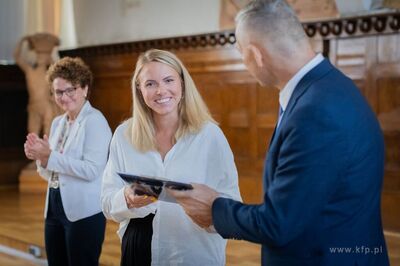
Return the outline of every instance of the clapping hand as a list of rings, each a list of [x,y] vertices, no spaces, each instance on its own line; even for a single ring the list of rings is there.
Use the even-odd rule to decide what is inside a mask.
[[[42,167],[46,167],[51,151],[47,135],[44,135],[43,139],[39,138],[37,134],[33,133],[29,133],[24,144],[24,151],[27,158],[33,160],[39,160],[41,164]]]

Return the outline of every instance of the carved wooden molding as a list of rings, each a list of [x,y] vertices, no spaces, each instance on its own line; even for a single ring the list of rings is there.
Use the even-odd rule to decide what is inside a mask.
[[[208,34],[197,35],[177,37],[158,39],[134,42],[114,44],[84,47],[68,50],[64,50],[60,51],[61,56],[88,56],[109,55],[130,53],[137,52],[142,52],[152,48],[171,50],[187,49],[194,48],[219,47],[227,45],[233,45],[236,41],[234,31],[231,30]]]
[[[152,48],[155,48],[168,50],[193,49],[211,47],[222,47],[228,45],[233,45],[236,41],[235,35],[233,30],[228,30],[215,33],[187,36],[167,38],[123,43],[92,46],[60,51],[61,56],[93,56],[108,55],[125,54],[142,52]],[[376,14],[354,17],[348,17],[322,21],[308,22],[302,23],[305,31],[309,37],[326,39],[349,37],[354,37],[370,35],[394,33],[398,33],[400,29],[400,12]]]
[[[370,35],[394,33],[398,33],[400,28],[400,12],[393,12],[391,13],[373,14],[369,15],[354,17],[341,18],[315,22],[309,22],[303,23],[304,29],[308,36],[312,38],[318,36],[324,39],[329,39],[341,37],[353,37]]]

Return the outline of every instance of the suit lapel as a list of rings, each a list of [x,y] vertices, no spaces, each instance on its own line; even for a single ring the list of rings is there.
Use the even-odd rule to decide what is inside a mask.
[[[324,59],[324,60],[308,72],[300,81],[294,90],[284,114],[281,121],[281,126],[284,119],[286,113],[288,115],[293,112],[293,110],[298,100],[305,92],[308,87],[315,81],[320,79],[330,71],[334,68],[333,67],[330,62],[326,59]]]
[[[315,67],[308,72],[300,81],[295,88],[289,101],[285,111],[282,117],[279,128],[275,127],[275,129],[270,142],[270,148],[274,141],[279,134],[279,130],[286,122],[286,117],[292,113],[295,106],[299,98],[303,95],[306,90],[314,81],[319,80],[323,76],[333,69],[333,67],[327,59],[325,59]]]
[[[333,67],[327,59],[325,59],[315,67],[308,72],[300,81],[295,88],[284,113],[281,120],[279,127],[275,127],[274,133],[271,138],[266,160],[265,162],[264,181],[264,192],[272,181],[279,156],[279,151],[278,151],[280,144],[285,140],[279,141],[280,137],[281,129],[288,123],[290,123],[290,116],[293,111],[295,111],[295,106],[298,100],[305,92],[308,87],[314,82],[319,79],[333,69]]]

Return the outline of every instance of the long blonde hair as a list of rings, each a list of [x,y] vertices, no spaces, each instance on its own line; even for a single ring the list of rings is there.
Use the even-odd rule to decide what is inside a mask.
[[[139,89],[140,85],[138,77],[141,71],[146,64],[152,62],[157,62],[165,64],[171,67],[180,75],[182,86],[182,98],[178,106],[179,125],[175,135],[174,142],[187,134],[191,134],[199,132],[204,124],[209,121],[215,123],[206,105],[198,91],[189,73],[183,64],[173,53],[163,50],[151,49],[140,55],[138,59],[132,81],[133,109],[132,117],[129,121],[128,128],[126,133],[133,146],[138,150],[144,152],[157,149],[157,144],[155,138],[155,129],[152,114],[152,110],[147,106]]]

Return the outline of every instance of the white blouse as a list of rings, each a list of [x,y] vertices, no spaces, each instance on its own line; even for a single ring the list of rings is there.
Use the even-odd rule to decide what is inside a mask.
[[[187,135],[179,140],[166,155],[163,161],[159,153],[155,151],[143,153],[138,151],[131,145],[126,136],[128,122],[124,122],[116,130],[111,142],[109,159],[104,172],[101,198],[103,211],[107,218],[120,222],[120,227],[118,233],[121,239],[126,229],[130,219],[144,217],[151,213],[155,214],[153,222],[152,253],[152,265],[225,265],[225,256],[226,240],[216,233],[210,233],[195,224],[185,213],[180,205],[162,201],[157,201],[144,207],[128,209],[124,197],[124,188],[127,184],[118,176],[117,172],[166,178],[175,181],[190,183],[203,183],[218,191],[221,195],[237,200],[241,200],[238,184],[238,177],[232,152],[226,139],[219,127],[212,123],[206,123],[198,134]]]

